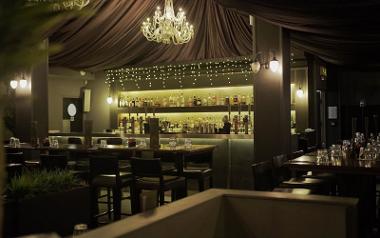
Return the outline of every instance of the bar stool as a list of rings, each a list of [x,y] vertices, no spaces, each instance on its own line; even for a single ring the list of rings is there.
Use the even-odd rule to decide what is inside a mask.
[[[117,157],[113,156],[105,155],[90,155],[90,177],[89,181],[91,190],[92,208],[92,221],[93,225],[97,225],[97,218],[104,215],[108,214],[110,219],[110,214],[113,210],[113,216],[114,220],[120,220],[122,215],[121,211],[122,189],[126,187],[130,187],[131,197],[132,198],[133,191],[132,184],[132,178],[131,173],[123,172],[119,172],[119,166]],[[107,188],[107,195],[106,193],[107,200],[107,212],[99,214],[98,209],[99,211],[98,204],[103,202],[99,202],[99,193],[101,188]],[[131,207],[133,207],[133,201],[131,201]],[[112,189],[112,198],[110,192]],[[110,208],[112,204],[113,209]]]
[[[179,174],[174,164],[178,158],[177,159],[178,154],[161,152],[156,152],[154,157],[160,157],[162,162],[164,160],[165,174],[169,175],[178,176],[182,176],[186,178],[186,180],[191,179],[197,180],[198,184],[198,192],[204,191],[205,181],[209,180],[209,187],[211,188],[213,185],[212,174],[213,176],[212,163],[212,152],[205,154],[198,154],[189,156],[185,156],[184,159],[183,169],[181,174]]]
[[[138,211],[140,210],[139,201],[139,194],[141,190],[156,190],[158,193],[158,203],[163,206],[165,202],[164,197],[165,190],[166,191],[172,190],[172,200],[176,200],[183,197],[187,197],[187,191],[186,178],[177,176],[164,175],[162,171],[161,160],[158,158],[149,159],[141,158],[131,158],[131,165],[135,191],[136,191],[135,196],[136,206],[134,210]]]

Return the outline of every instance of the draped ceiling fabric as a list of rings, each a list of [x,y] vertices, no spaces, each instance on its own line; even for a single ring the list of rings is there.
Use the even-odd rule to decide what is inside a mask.
[[[254,15],[257,17],[281,26],[290,30],[292,40],[295,45],[313,54],[317,55],[328,62],[341,65],[367,67],[375,66],[380,66],[380,59],[379,55],[380,49],[380,1],[376,0],[316,0],[312,1],[298,0],[291,1],[275,0],[271,1],[265,0],[217,0],[221,5]]]
[[[250,55],[252,51],[252,45],[251,28],[249,24],[248,14],[242,14],[235,10],[225,8],[212,0],[173,0],[176,13],[179,7],[183,8],[190,23],[194,25],[195,31],[194,37],[189,43],[181,45],[166,45],[148,41],[140,31],[141,24],[148,17],[152,16],[157,6],[163,8],[164,0],[95,0],[91,6],[96,13],[91,17],[82,17],[66,23],[56,29],[49,39],[54,43],[60,43],[65,48],[60,52],[50,57],[50,64],[53,65],[95,71],[111,68],[134,65],[150,65],[162,63],[185,62],[207,59]]]

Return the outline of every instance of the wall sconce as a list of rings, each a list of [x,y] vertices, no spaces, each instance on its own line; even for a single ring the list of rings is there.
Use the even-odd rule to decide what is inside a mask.
[[[111,105],[113,102],[113,98],[110,96],[108,96],[106,100],[109,105]]]
[[[11,80],[10,82],[10,86],[12,89],[16,89],[18,86],[18,81],[16,80]]]
[[[301,85],[297,91],[296,90],[296,95],[300,98],[302,98],[304,96],[304,92],[301,87]]]
[[[19,86],[24,89],[25,88],[28,86],[28,82],[25,78],[25,74],[23,73],[22,72],[21,79],[17,81],[17,80],[14,79],[10,81],[10,87],[15,90]]]
[[[271,51],[273,52],[273,57],[268,63],[268,61],[263,59],[262,54],[261,52],[258,52],[253,62],[252,64],[251,62],[251,68],[253,73],[256,74],[259,72],[262,67],[260,66],[264,66],[265,69],[270,69],[273,73],[277,72],[278,68],[279,68],[280,64],[278,60],[275,56],[275,51]]]

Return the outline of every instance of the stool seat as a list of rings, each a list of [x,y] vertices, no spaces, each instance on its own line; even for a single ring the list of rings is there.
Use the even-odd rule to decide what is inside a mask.
[[[102,187],[114,187],[119,186],[119,184],[117,184],[116,177],[116,175],[110,174],[104,174],[102,175],[98,175],[92,179],[92,184],[93,186]],[[120,177],[121,183],[120,185],[126,185],[132,182],[132,174],[127,172],[120,172]]]
[[[284,181],[280,183],[279,187],[294,188],[303,188],[315,190],[319,190],[318,189],[321,185],[326,184],[326,181],[325,181],[321,179],[306,178],[299,177],[295,178],[291,178],[290,180]]]
[[[160,179],[156,177],[141,177],[136,179],[136,187],[139,188],[151,189],[151,190],[160,188]],[[164,175],[162,179],[163,179],[163,189],[167,190],[183,186],[186,181],[187,180],[183,177],[174,176]]]
[[[306,172],[308,173],[302,176],[304,178],[324,179],[328,179],[331,180],[336,179],[336,178],[335,174],[331,173],[321,172],[323,173],[313,173],[312,171],[308,171],[310,172]]]

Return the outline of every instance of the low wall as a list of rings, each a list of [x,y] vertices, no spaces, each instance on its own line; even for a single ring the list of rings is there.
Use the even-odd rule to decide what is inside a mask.
[[[327,237],[342,238],[357,238],[356,223],[356,207],[358,200],[353,198],[349,198],[309,195],[299,195],[284,193],[231,190],[211,189],[144,213],[133,216],[89,232],[79,238],[101,237],[120,238],[138,238],[142,237],[159,238],[173,238],[177,237],[186,238],[226,238],[230,237],[281,238],[287,237],[308,238],[323,238]]]

